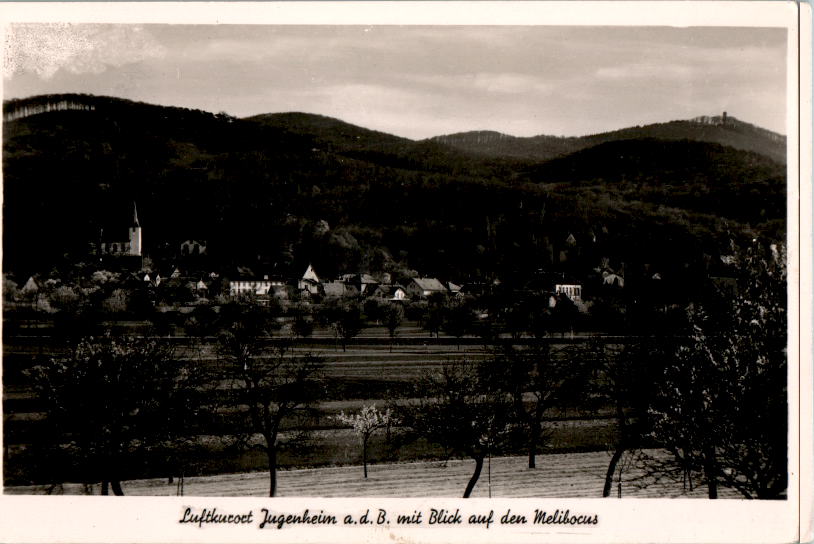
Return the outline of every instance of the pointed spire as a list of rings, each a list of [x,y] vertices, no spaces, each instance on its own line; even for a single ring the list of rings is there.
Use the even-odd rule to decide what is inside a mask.
[[[135,201],[133,202],[134,206],[133,226],[137,227],[141,227],[140,226],[137,214],[137,209]]]

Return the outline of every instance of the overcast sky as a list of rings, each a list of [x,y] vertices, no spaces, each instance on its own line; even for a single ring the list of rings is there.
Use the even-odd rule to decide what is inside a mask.
[[[121,25],[13,25],[6,34],[4,90],[5,99],[48,93],[79,92],[122,97],[146,102],[226,112],[240,117],[269,112],[300,111],[327,115],[370,128],[415,139],[462,131],[489,129],[524,137],[538,134],[581,135],[641,124],[717,114],[726,110],[730,115],[785,134],[786,29],[627,27],[489,27]]]

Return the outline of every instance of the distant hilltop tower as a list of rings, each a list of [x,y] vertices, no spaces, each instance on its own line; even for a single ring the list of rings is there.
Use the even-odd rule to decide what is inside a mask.
[[[723,111],[722,116],[722,125],[726,125],[727,123],[727,112],[725,111]]]
[[[137,214],[136,204],[134,201],[134,208],[133,223],[129,230],[129,255],[134,256],[142,256],[142,233]]]

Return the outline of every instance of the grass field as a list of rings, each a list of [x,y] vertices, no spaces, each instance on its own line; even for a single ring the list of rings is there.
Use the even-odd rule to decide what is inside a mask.
[[[278,460],[281,467],[290,469],[355,464],[362,461],[358,440],[349,430],[339,428],[330,416],[342,410],[353,411],[365,404],[375,403],[383,408],[387,395],[394,394],[404,403],[413,382],[419,377],[437,369],[449,360],[463,358],[472,360],[484,357],[483,347],[471,337],[462,342],[449,338],[433,339],[413,323],[401,327],[395,346],[391,346],[383,327],[368,327],[344,350],[333,342],[328,330],[317,330],[314,338],[298,341],[291,353],[313,353],[324,358],[324,381],[327,396],[318,404],[319,413],[313,447],[305,451],[282,452]],[[43,461],[32,457],[28,444],[37,436],[42,413],[22,370],[40,361],[65,352],[46,337],[5,337],[3,349],[4,388],[3,392],[5,457],[4,482],[11,484],[37,483],[37,464]],[[614,432],[612,422],[599,413],[553,410],[546,415],[551,419],[548,426],[552,433],[546,452],[603,450]],[[205,475],[262,470],[267,462],[262,453],[255,451],[240,452],[224,448],[215,441],[200,439],[203,446],[192,454],[186,467],[186,474]],[[403,445],[399,450],[379,437],[371,441],[371,458],[384,462],[418,461],[440,456],[441,452],[426,444]],[[175,356],[192,360],[205,367],[216,364],[216,355],[212,341],[198,343],[178,337]],[[142,463],[129,472],[131,478],[154,476],[148,463]],[[203,435],[227,431],[201,427],[193,432]]]
[[[432,461],[369,465],[369,478],[363,479],[361,465],[278,471],[278,496],[357,497],[460,497],[473,469],[474,462],[470,460],[453,460],[446,462]],[[526,457],[496,457],[485,467],[471,497],[523,497],[584,498],[601,497],[609,455],[606,451],[547,455],[538,457],[538,469],[528,469]],[[251,472],[200,477],[186,477],[183,483],[183,495],[188,496],[268,496],[268,472]],[[666,498],[681,497],[706,498],[706,487],[686,491],[680,482],[664,481],[641,488],[637,479],[641,472],[632,468],[621,479],[621,497],[645,498],[650,497]],[[125,495],[179,495],[179,483],[168,484],[166,479],[143,479],[123,482]],[[5,487],[5,494],[42,494],[50,491],[46,486]],[[80,484],[65,484],[49,492],[81,495],[86,489]],[[721,489],[721,498],[741,498],[731,490]],[[612,497],[619,497],[620,485],[615,480]],[[97,495],[100,491],[98,484],[90,490]]]

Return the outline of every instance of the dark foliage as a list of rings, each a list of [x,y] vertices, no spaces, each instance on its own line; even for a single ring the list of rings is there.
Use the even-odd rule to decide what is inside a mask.
[[[70,357],[53,359],[31,370],[30,377],[46,415],[47,431],[39,434],[34,448],[48,450],[48,461],[43,468],[42,480],[58,483],[73,477],[87,483],[102,482],[111,485],[115,494],[123,494],[119,482],[139,471],[141,461],[160,462],[163,466],[153,466],[151,471],[171,475],[182,469],[188,428],[203,404],[200,378],[191,365],[174,360],[170,349],[159,341],[106,336],[90,337],[79,342]]]
[[[787,453],[788,441],[786,265],[783,248],[755,243],[738,252],[739,295],[722,303],[718,312],[714,307],[695,305],[689,311],[690,335],[679,342],[673,357],[668,359],[658,380],[650,414],[653,435],[673,456],[669,463],[659,465],[653,471],[662,474],[669,473],[669,464],[690,484],[696,477],[708,487],[709,498],[717,498],[719,485],[734,488],[747,498],[773,499],[785,497],[788,478]]]
[[[95,105],[94,111],[64,111],[30,116],[7,123],[4,132],[5,222],[4,269],[21,275],[91,258],[89,244],[125,238],[133,200],[138,203],[146,251],[158,266],[174,266],[183,241],[192,238],[207,241],[207,256],[198,258],[195,267],[231,274],[236,264],[250,266],[255,273],[299,274],[312,262],[329,277],[340,272],[387,271],[400,278],[406,270],[420,270],[422,274],[461,281],[478,278],[526,281],[538,269],[567,272],[582,269],[600,255],[614,255],[629,266],[649,264],[660,270],[666,279],[692,291],[703,279],[697,263],[724,250],[731,234],[750,236],[755,229],[782,237],[785,204],[784,167],[757,154],[707,143],[636,140],[608,143],[538,167],[524,161],[498,161],[474,157],[437,143],[414,142],[312,115],[290,114],[242,120],[204,112],[153,106],[108,97],[72,97]],[[578,247],[559,255],[569,234],[577,236]],[[36,98],[58,100],[66,96]]]

